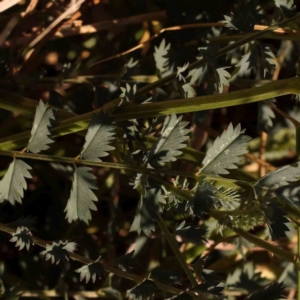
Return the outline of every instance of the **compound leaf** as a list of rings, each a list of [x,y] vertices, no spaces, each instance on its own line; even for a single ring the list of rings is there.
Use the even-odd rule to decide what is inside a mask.
[[[46,243],[46,249],[39,254],[44,255],[45,255],[47,260],[51,259],[52,264],[56,262],[57,265],[61,260],[69,260],[69,252],[73,253],[76,248],[76,243],[72,242],[64,241],[59,241],[58,243],[54,242],[50,245]]]
[[[163,39],[160,44],[159,47],[155,46],[154,47],[155,50],[153,55],[155,60],[157,70],[159,70],[161,76],[164,77],[165,73],[168,71],[169,63],[168,53],[170,49],[171,46],[170,43],[166,45],[166,43],[165,39]]]
[[[86,283],[88,283],[91,278],[93,283],[96,281],[97,277],[100,279],[102,278],[105,273],[105,270],[101,263],[99,262],[100,256],[95,262],[85,265],[82,267],[74,271],[80,274],[80,281],[84,280],[84,278],[86,279]]]
[[[275,117],[275,115],[273,111],[270,106],[271,105],[273,104],[274,100],[275,99],[272,99],[259,103],[258,120],[258,130],[261,131],[268,132],[273,125],[273,120]]]
[[[108,118],[102,111],[98,115],[94,115],[89,126],[88,131],[85,138],[85,143],[81,152],[81,157],[84,159],[94,161],[101,161],[98,157],[104,157],[108,155],[108,151],[114,150],[115,148],[109,144],[114,138],[114,127],[112,124],[112,119]]]
[[[216,201],[216,195],[217,189],[211,184],[207,182],[204,182],[203,185],[199,186],[192,200],[189,204],[193,214],[197,215],[200,218],[211,209],[216,207],[215,206]]]
[[[16,242],[16,243],[15,247],[19,247],[19,250],[22,250],[26,245],[26,249],[29,250],[31,244],[34,244],[32,240],[32,235],[29,229],[25,227],[22,226],[17,228],[16,232],[12,233],[12,237],[10,240],[10,242]]]
[[[129,231],[137,231],[139,235],[142,231],[148,236],[150,236],[151,232],[155,230],[155,222],[157,218],[157,212],[160,212],[160,208],[159,203],[166,203],[162,195],[160,187],[147,187],[145,190],[145,196],[141,196],[138,208],[138,211],[132,224]]]
[[[36,109],[34,120],[31,132],[31,136],[27,146],[27,150],[33,153],[38,153],[49,148],[48,144],[53,143],[53,141],[49,137],[50,133],[49,128],[55,119],[54,113],[52,108],[49,108],[47,103],[45,104],[41,99]]]
[[[269,173],[263,177],[258,180],[255,184],[256,187],[278,187],[289,184],[287,183],[289,182],[293,182],[297,180],[300,176],[300,162],[298,162],[298,163],[290,165],[285,166]]]
[[[223,87],[225,86],[229,86],[229,81],[227,80],[231,77],[230,73],[225,70],[225,69],[229,67],[221,67],[223,68],[214,69],[219,93],[222,93],[223,91]]]
[[[24,191],[22,191],[27,189],[27,184],[25,178],[33,178],[28,171],[32,168],[23,161],[18,159],[14,159],[11,163],[6,173],[0,183],[0,203],[4,202],[4,200],[8,200],[13,206],[16,202],[21,203],[21,200],[24,195]]]
[[[170,115],[172,116],[167,116],[164,122],[160,138],[158,140],[151,148],[148,157],[148,162],[154,167],[158,167],[162,166],[166,163],[172,161],[176,161],[175,157],[180,155],[182,152],[178,150],[186,147],[186,143],[183,143],[189,138],[187,135],[190,130],[185,128],[189,123],[185,121],[181,121],[182,117],[177,118],[175,114]]]
[[[233,128],[233,125],[230,123],[227,129],[223,132],[221,136],[217,137],[212,146],[208,151],[202,163],[203,165],[201,172],[209,175],[228,174],[229,172],[225,169],[234,169],[238,167],[234,164],[241,162],[240,156],[248,152],[246,149],[247,143],[250,139],[250,137],[242,134],[246,131],[245,130],[241,131],[241,127],[240,124]]]
[[[75,169],[74,175],[70,197],[68,201],[67,205],[65,209],[66,213],[66,217],[69,223],[78,219],[83,221],[88,224],[88,221],[91,220],[91,214],[90,210],[97,210],[97,209],[93,201],[98,201],[97,197],[94,194],[91,189],[97,189],[95,182],[95,176],[89,172],[92,168],[84,167],[80,167]]]

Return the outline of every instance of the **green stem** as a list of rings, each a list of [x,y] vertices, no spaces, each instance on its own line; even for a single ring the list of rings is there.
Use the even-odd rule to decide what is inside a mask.
[[[21,152],[17,151],[10,151],[0,150],[0,156],[5,156],[23,158],[34,160],[62,163],[74,164],[90,166],[115,169],[131,171],[139,173],[152,174],[167,174],[175,176],[179,176],[197,179],[197,177],[194,173],[182,172],[177,170],[163,169],[153,169],[137,166],[119,163],[103,162],[98,162],[79,159],[79,156],[74,158],[66,157],[57,157],[55,156],[38,154]],[[221,176],[218,180],[222,180]],[[224,179],[224,181],[228,181],[228,179]]]
[[[187,263],[184,258],[182,253],[179,251],[178,244],[174,237],[169,231],[163,219],[159,213],[157,213],[158,219],[158,223],[168,242],[174,253],[182,268],[185,272],[191,282],[193,287],[197,285],[197,282],[190,269],[189,268]]]
[[[271,82],[262,86],[223,94],[219,94],[189,98],[179,99],[160,102],[146,103],[142,105],[136,104],[126,106],[115,109],[112,115],[116,121],[121,121],[131,119],[135,119],[151,117],[162,116],[174,113],[187,113],[206,110],[228,107],[246,104],[260,101],[289,94],[295,94],[300,93],[299,83],[300,85],[300,78],[297,77]]]
[[[269,88],[267,97],[264,96],[260,99],[258,95],[249,99],[249,96],[257,89],[261,94],[260,87],[254,89],[250,89],[250,93],[240,94],[238,101],[234,102],[234,99],[226,100],[228,98],[214,98],[217,97],[226,96],[228,94],[208,96],[206,105],[200,105],[203,99],[202,97],[192,98],[194,99],[191,105],[188,105],[188,109],[185,108],[190,100],[184,99],[164,102],[163,106],[159,107],[155,102],[151,109],[150,116],[157,116],[171,113],[190,112],[228,106],[250,103],[251,102],[263,100],[277,96],[300,92],[297,84],[295,84],[296,89],[290,90],[288,87],[282,86],[276,89],[276,85]],[[81,131],[87,128],[88,122],[94,113],[98,113],[102,110],[107,111],[114,109],[119,105],[120,99],[118,98],[98,109],[89,113],[73,117],[67,120],[62,121],[60,125],[55,128],[56,134],[60,136]],[[262,31],[254,33],[239,40],[238,41],[223,48],[211,55],[212,58],[216,58],[244,44],[261,37],[277,28],[282,27],[299,18],[300,14],[298,14],[293,17],[285,20],[273,26],[271,26]],[[167,83],[175,78],[177,73],[175,72],[142,88],[137,91],[136,96],[140,95]],[[198,60],[189,66],[188,70],[192,70],[208,62],[205,60]],[[133,118],[141,118],[148,114],[142,109],[141,113],[133,116]],[[21,142],[27,141],[30,135],[26,131],[26,135],[20,135]],[[134,105],[127,109],[127,119],[136,106]],[[175,105],[176,110],[170,110],[170,106]],[[124,119],[121,114],[118,114],[119,119]],[[31,109],[28,113],[32,113],[32,106]],[[146,104],[139,105],[144,107]],[[3,139],[0,143],[4,143]],[[286,84],[290,82],[287,80]],[[180,102],[174,102],[175,101],[182,101]],[[148,105],[147,108],[151,108]]]
[[[104,263],[103,266],[106,271],[127,279],[140,283],[146,279],[134,274],[132,274],[126,271],[122,271],[112,266],[107,263]],[[147,278],[150,280],[153,280],[158,288],[164,291],[174,294],[179,294],[184,291],[179,289],[161,283],[155,280]],[[90,259],[80,255],[70,252],[68,252],[70,258],[74,260],[82,263],[86,265],[95,262]],[[53,242],[46,241],[32,236],[32,240],[34,244],[39,246],[45,249],[47,244],[51,244]],[[12,235],[15,231],[15,229],[5,224],[0,223],[0,231],[5,232]],[[207,297],[201,295],[197,295],[197,297],[194,293],[187,291],[184,292],[188,293],[193,299],[207,300]]]
[[[296,268],[300,271],[299,256],[279,248],[264,240],[263,240],[252,234],[243,230],[243,229],[233,227],[229,225],[226,226],[235,232],[239,235],[243,237],[250,242],[257,245],[282,258],[288,261],[295,263]],[[193,197],[192,195],[182,190],[180,190],[176,188],[172,185],[168,183],[164,183],[165,186],[167,190],[172,192],[174,194],[188,201],[192,201]],[[208,214],[217,220],[218,220],[220,216],[213,210],[209,210]]]

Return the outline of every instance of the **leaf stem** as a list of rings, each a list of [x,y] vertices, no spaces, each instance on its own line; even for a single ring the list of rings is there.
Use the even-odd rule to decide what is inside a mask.
[[[177,171],[178,170],[160,169],[153,169],[137,166],[119,163],[103,162],[98,162],[79,159],[78,156],[76,158],[64,157],[59,157],[48,155],[37,154],[31,153],[25,153],[17,151],[0,150],[0,156],[6,156],[23,158],[35,160],[52,162],[84,165],[89,166],[108,168],[126,170],[135,172],[139,173],[152,174],[152,173],[159,174],[170,174],[168,175],[187,177],[197,179],[197,176],[193,173]],[[222,180],[221,176],[218,180]],[[229,181],[226,178],[225,181]]]
[[[163,219],[159,213],[157,213],[158,219],[158,223],[168,242],[174,253],[182,268],[185,272],[191,282],[193,287],[197,285],[197,282],[190,269],[182,254],[179,250],[178,245],[174,237],[169,231]]]

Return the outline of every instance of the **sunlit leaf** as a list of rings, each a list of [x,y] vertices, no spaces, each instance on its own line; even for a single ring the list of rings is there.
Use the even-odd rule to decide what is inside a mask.
[[[24,192],[27,188],[27,184],[25,178],[32,178],[32,177],[28,170],[32,168],[23,161],[19,159],[14,159],[11,163],[6,173],[2,179],[0,183],[0,204],[6,200],[8,200],[13,206],[16,202],[21,203],[21,199],[24,197]]]
[[[182,85],[182,88],[185,94],[184,97],[187,98],[191,98],[196,96],[196,92],[194,88],[192,87],[190,83],[185,83],[187,84]]]
[[[91,189],[98,189],[98,188],[95,182],[96,177],[89,172],[93,169],[86,167],[80,167],[75,169],[74,175],[70,197],[67,204],[65,209],[67,221],[70,223],[79,219],[83,221],[88,224],[89,220],[91,220],[91,214],[90,210],[97,210],[97,209],[93,201],[99,201]]]
[[[54,242],[50,245],[46,243],[46,249],[39,254],[46,256],[46,260],[51,260],[52,265],[55,261],[57,265],[61,260],[69,260],[69,255],[68,251],[73,253],[76,249],[76,243],[72,242],[64,241],[59,241],[58,243]]]
[[[176,156],[179,156],[182,152],[178,150],[187,146],[185,142],[189,138],[187,134],[191,131],[185,128],[189,123],[185,121],[181,121],[182,117],[177,118],[175,114],[170,115],[172,116],[167,116],[164,123],[160,137],[150,150],[148,157],[148,163],[154,167],[158,167],[162,166],[166,163],[172,161],[176,161]]]
[[[84,280],[84,278],[87,284],[91,278],[93,283],[95,282],[97,278],[100,279],[102,278],[105,273],[105,270],[101,263],[99,262],[100,256],[95,262],[85,265],[82,267],[74,271],[80,274],[80,281]]]
[[[48,103],[44,104],[44,103],[41,99],[37,107],[33,124],[31,132],[31,136],[27,146],[27,150],[33,153],[38,153],[49,148],[48,144],[53,143],[53,140],[49,139],[50,133],[49,128],[52,124],[55,119],[53,109],[48,107]]]
[[[153,54],[155,59],[156,67],[159,71],[161,76],[164,77],[164,73],[167,71],[168,71],[169,64],[169,60],[168,56],[167,56],[171,46],[170,43],[166,45],[166,43],[165,39],[163,39],[160,44],[159,47],[155,46],[154,47],[155,50]]]
[[[32,235],[29,229],[25,227],[22,226],[17,228],[16,232],[12,233],[12,237],[10,240],[10,242],[16,242],[15,247],[19,247],[19,250],[22,250],[25,246],[27,250],[29,250],[31,243],[32,245],[34,244],[32,240]]]
[[[213,71],[215,71],[215,75],[217,83],[219,93],[222,93],[223,91],[223,87],[225,86],[229,86],[229,81],[227,80],[231,77],[230,73],[225,70],[225,69],[229,67],[225,67],[221,68],[218,68]]]
[[[89,126],[88,131],[85,138],[85,143],[81,152],[81,157],[86,160],[97,161],[102,161],[98,158],[107,156],[109,151],[116,149],[109,144],[113,141],[115,132],[114,131],[115,126],[112,123],[112,119],[107,117],[104,112],[100,112],[98,115],[94,115]]]
[[[277,169],[277,170],[271,172],[266,175],[258,180],[255,184],[256,187],[270,187],[274,188],[286,185],[290,182],[293,182],[298,180],[300,176],[300,162],[294,164],[285,166]]]
[[[275,5],[282,10],[282,14],[283,13],[285,17],[289,18],[295,15],[296,11],[296,6],[294,4],[294,0],[275,0]]]
[[[238,167],[234,164],[237,164],[242,161],[240,156],[248,152],[246,149],[247,143],[250,139],[250,137],[244,134],[245,130],[241,131],[241,127],[240,124],[233,128],[233,125],[230,123],[227,129],[222,134],[222,135],[216,138],[211,148],[207,152],[205,157],[202,163],[201,173],[209,175],[228,174],[227,169],[234,169]]]

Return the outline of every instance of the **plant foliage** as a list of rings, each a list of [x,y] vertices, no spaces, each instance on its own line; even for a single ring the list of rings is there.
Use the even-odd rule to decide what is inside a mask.
[[[299,102],[293,101],[300,96],[299,37],[300,14],[295,0],[171,1],[158,0],[138,1],[73,1],[46,1],[0,1],[1,18],[0,51],[0,156],[0,229],[1,233],[0,298],[6,299],[59,297],[65,299],[89,296],[117,299],[176,299],[229,300],[281,299],[300,289],[297,279],[300,253],[297,234],[300,216],[300,137]]]

